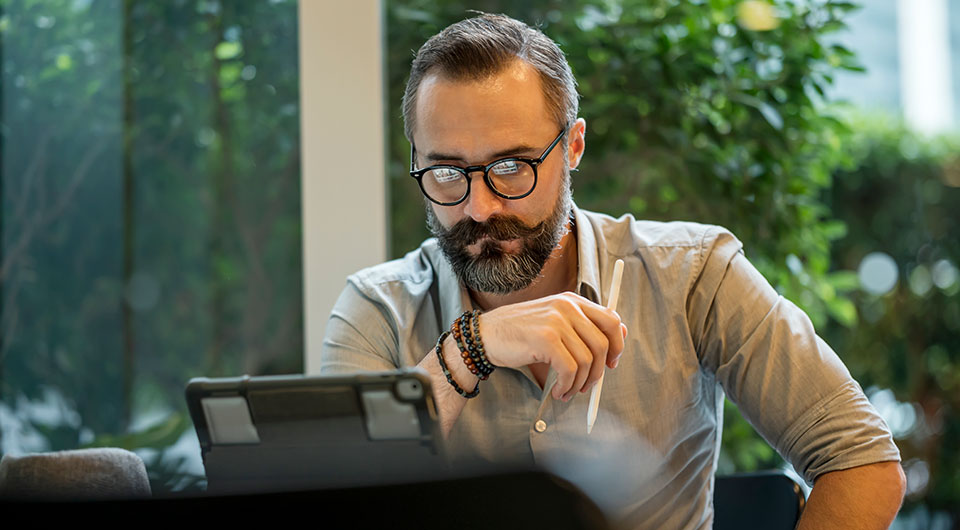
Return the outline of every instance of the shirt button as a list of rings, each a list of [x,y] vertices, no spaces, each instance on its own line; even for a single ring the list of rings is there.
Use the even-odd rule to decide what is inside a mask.
[[[544,432],[547,428],[547,426],[546,422],[542,420],[538,420],[535,424],[535,430],[540,433]]]

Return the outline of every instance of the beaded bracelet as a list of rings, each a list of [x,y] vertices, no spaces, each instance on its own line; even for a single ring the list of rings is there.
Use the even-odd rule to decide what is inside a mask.
[[[461,319],[457,318],[451,326],[451,332],[454,337],[464,363],[470,372],[474,375],[482,378],[478,367],[471,356],[470,351],[465,345],[463,341],[464,335],[464,331],[461,326]]]
[[[485,381],[493,371],[494,366],[487,361],[479,336],[478,318],[480,310],[465,311],[452,325],[452,329],[465,364],[471,372]],[[472,329],[469,322],[472,315],[475,324]]]
[[[488,375],[494,371],[495,367],[487,359],[480,335],[479,328],[479,319],[480,311],[474,310],[472,317],[472,328],[473,336],[476,342],[476,348],[478,352],[478,356],[481,362],[481,371],[484,371]]]
[[[462,332],[466,346],[466,350],[462,352],[462,356],[470,357],[468,363],[465,357],[464,361],[475,375],[479,376],[482,380],[486,380],[493,371],[494,367],[486,358],[480,338],[478,321],[480,310],[475,310],[472,312],[464,312],[455,323],[454,327]],[[473,321],[473,327],[471,327],[471,317]]]
[[[462,396],[468,399],[476,397],[479,393],[479,380],[473,392],[466,392],[457,384],[447,366],[443,357],[442,350],[442,345],[445,339],[450,335],[450,331],[444,331],[440,336],[437,342],[435,349],[439,364],[449,384]]]

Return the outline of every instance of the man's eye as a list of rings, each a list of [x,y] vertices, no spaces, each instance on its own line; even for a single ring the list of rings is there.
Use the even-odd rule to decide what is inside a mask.
[[[505,161],[500,163],[499,163],[492,167],[491,170],[495,175],[500,176],[509,176],[514,175],[518,173],[518,167],[516,161]]]

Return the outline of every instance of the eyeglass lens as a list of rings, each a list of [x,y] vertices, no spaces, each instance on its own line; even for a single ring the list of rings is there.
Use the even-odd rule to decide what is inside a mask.
[[[489,168],[488,174],[489,180],[496,192],[508,197],[517,197],[529,193],[535,184],[535,170],[529,163],[519,160],[505,160],[495,164]],[[422,184],[425,192],[433,199],[439,202],[454,202],[462,198],[468,191],[469,181],[466,175],[461,169],[448,167],[438,167],[423,173]]]

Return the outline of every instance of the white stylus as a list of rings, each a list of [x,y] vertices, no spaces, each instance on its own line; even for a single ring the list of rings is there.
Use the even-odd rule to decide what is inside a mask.
[[[596,420],[606,367],[604,365],[604,371],[599,379],[591,391],[589,406],[587,417],[587,433],[590,434]],[[616,312],[616,308],[619,296],[624,264],[623,259],[618,259],[615,263],[613,273],[613,277],[608,296],[607,308]]]

